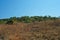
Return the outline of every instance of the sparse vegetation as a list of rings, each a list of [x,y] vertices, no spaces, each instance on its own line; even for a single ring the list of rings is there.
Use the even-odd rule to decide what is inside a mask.
[[[12,21],[17,22],[22,22],[26,23],[37,22],[49,20],[53,20],[60,19],[60,18],[48,16],[30,16],[32,17],[27,16],[24,16],[20,17],[11,17],[7,19],[0,19],[0,23],[3,23],[4,25],[4,22],[12,20]]]

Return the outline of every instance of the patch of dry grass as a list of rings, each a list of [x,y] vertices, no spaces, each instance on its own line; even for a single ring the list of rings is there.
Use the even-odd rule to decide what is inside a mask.
[[[49,21],[44,21],[31,23],[19,23],[11,25],[3,24],[0,25],[0,40],[60,40],[60,20],[58,21],[59,20],[53,21],[47,20]]]

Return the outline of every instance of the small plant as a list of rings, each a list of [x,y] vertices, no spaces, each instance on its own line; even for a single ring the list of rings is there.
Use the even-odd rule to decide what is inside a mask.
[[[5,23],[7,24],[11,24],[15,23],[11,20],[10,20]]]

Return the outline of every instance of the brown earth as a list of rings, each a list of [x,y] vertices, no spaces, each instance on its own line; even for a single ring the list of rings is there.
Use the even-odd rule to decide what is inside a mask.
[[[0,24],[0,40],[60,40],[60,21],[41,21],[41,22],[27,23],[19,23],[10,25],[6,24]]]

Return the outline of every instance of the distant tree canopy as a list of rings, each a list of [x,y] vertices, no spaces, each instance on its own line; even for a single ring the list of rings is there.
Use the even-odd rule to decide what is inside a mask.
[[[0,19],[0,24],[3,23],[7,22],[5,23],[9,24],[9,23],[13,24],[13,22],[23,22],[27,23],[39,21],[37,22],[41,22],[40,21],[53,20],[60,19],[60,18],[48,16],[30,16],[32,17],[27,16],[23,16],[21,17],[11,17],[7,19]]]

